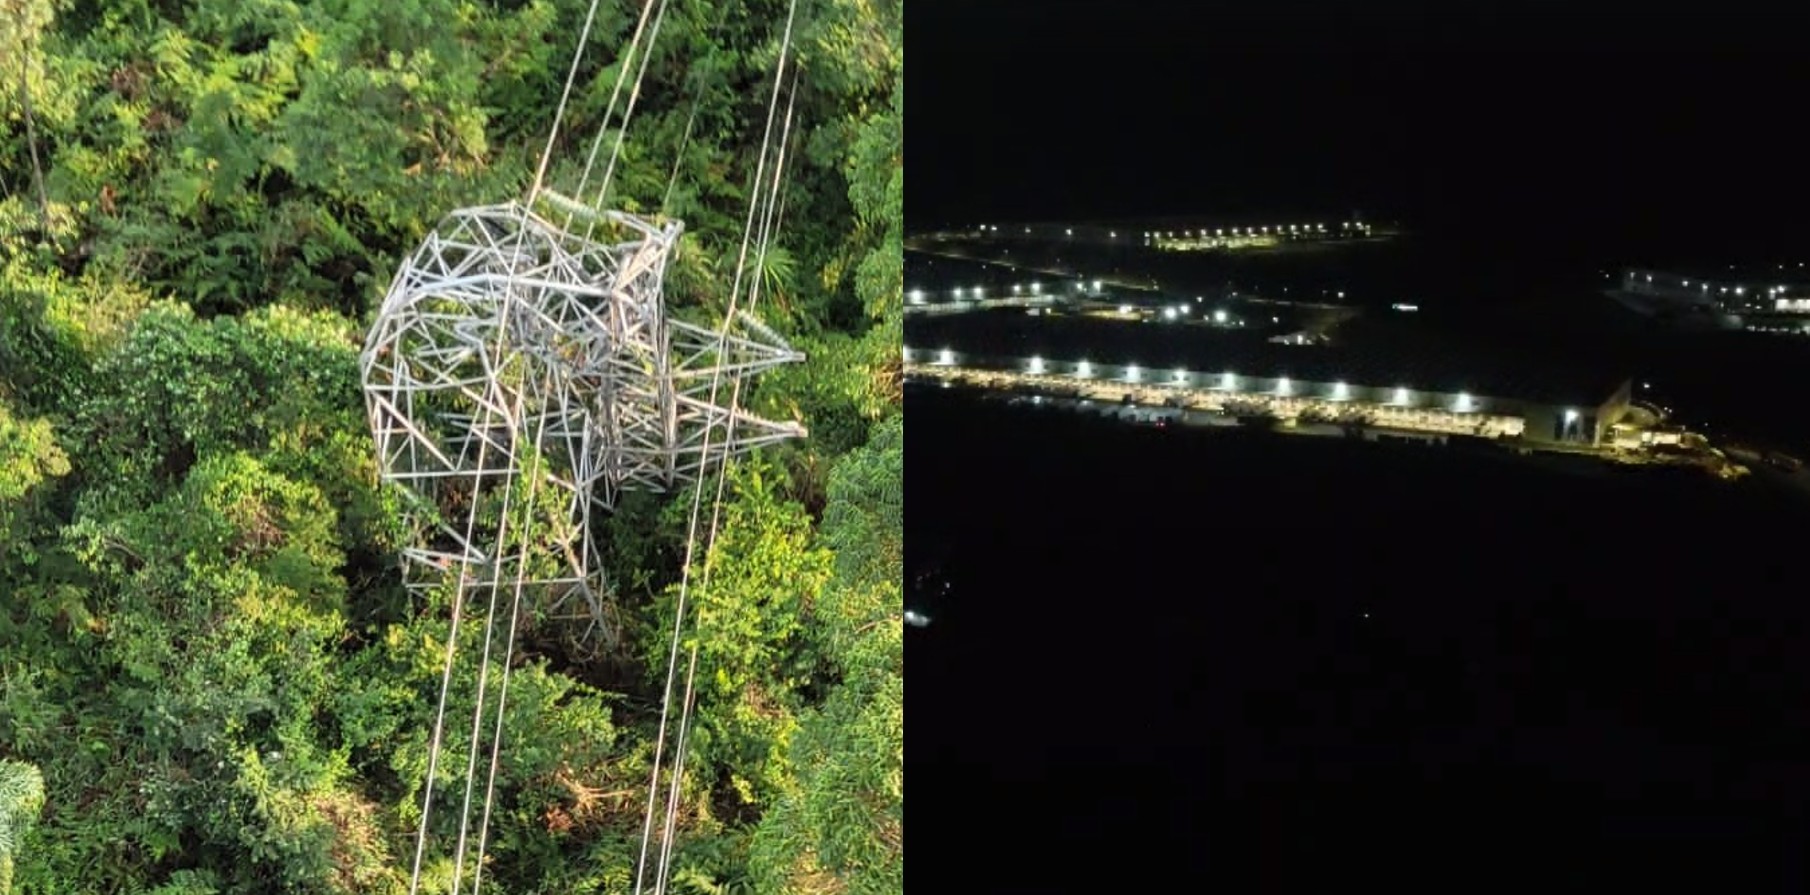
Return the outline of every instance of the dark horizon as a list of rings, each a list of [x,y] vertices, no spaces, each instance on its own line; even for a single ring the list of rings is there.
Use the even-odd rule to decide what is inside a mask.
[[[907,223],[914,230],[996,220],[1081,220],[1362,210],[1370,219],[1393,219],[1424,233],[1566,246],[1566,251],[1783,260],[1803,243],[1799,214],[1807,196],[1787,116],[1806,79],[1792,70],[1781,21],[1703,23],[1644,15],[1637,19],[1597,13],[1526,13],[1496,18],[1417,15],[1396,5],[1343,14],[1287,9],[1208,20],[1199,10],[1124,4],[1111,13],[1009,0],[912,8],[914,48],[928,56],[913,72]]]

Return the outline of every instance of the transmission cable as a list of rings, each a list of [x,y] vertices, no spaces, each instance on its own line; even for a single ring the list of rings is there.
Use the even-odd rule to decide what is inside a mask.
[[[410,895],[418,894],[427,833],[431,816],[433,789],[443,742],[445,713],[457,645],[459,623],[464,610],[465,582],[472,556],[471,542],[475,532],[479,492],[483,481],[495,406],[488,393],[478,401],[482,406],[484,423],[480,430],[478,457],[466,527],[457,570],[454,574],[454,595],[440,692],[429,753],[429,760],[423,794],[423,805],[409,887]],[[586,16],[547,140],[540,157],[523,211],[523,223],[540,190],[598,7],[598,0],[590,0]],[[489,371],[499,370],[502,361],[504,334],[499,333],[490,362]],[[502,319],[506,320],[511,293],[506,293]]]
[[[670,870],[689,728],[694,700],[694,685],[698,651],[695,639],[690,651],[679,725],[655,890],[655,895],[663,895]],[[725,473],[719,476],[710,525],[706,533],[704,566],[699,587],[708,593],[714,564],[714,545],[718,532],[730,457],[727,447],[733,440],[743,381],[739,376],[732,386],[723,463]],[[767,194],[757,253],[757,267],[764,270],[781,183],[781,176],[785,168],[796,89],[796,83],[788,93],[786,117],[776,154],[772,185]],[[761,277],[757,275],[750,284],[748,315],[753,315],[760,295]]]
[[[689,520],[685,560],[675,614],[668,668],[657,735],[639,856],[637,860],[635,894],[640,895],[644,885],[647,855],[671,701],[675,682],[684,611],[696,546],[697,525],[702,503],[703,477],[700,473],[697,481]],[[717,361],[713,369],[709,405],[714,407],[719,394],[730,328],[734,320],[760,193],[759,185],[764,178],[780,87],[789,50],[798,0],[789,0],[788,13],[781,49],[776,64],[774,91],[767,108],[767,118],[752,191],[728,307],[719,333]],[[702,461],[708,462],[711,428],[707,419],[701,452]],[[732,413],[726,422],[733,424]],[[725,438],[725,456],[728,443]]]

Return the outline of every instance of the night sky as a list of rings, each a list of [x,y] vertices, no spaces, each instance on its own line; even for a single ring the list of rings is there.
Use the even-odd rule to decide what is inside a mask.
[[[907,213],[913,228],[998,220],[1361,210],[1372,219],[1398,219],[1425,232],[1495,238],[1538,231],[1545,241],[1648,254],[1683,248],[1764,260],[1805,244],[1795,219],[1807,205],[1802,146],[1790,137],[1809,76],[1786,42],[1798,30],[1783,20],[1671,18],[1572,4],[1494,4],[1517,12],[1428,12],[1401,2],[1354,4],[1344,12],[1299,3],[1219,4],[917,0],[908,6],[911,55]]]
[[[915,877],[991,892],[1340,891],[1413,877],[1425,891],[1470,891],[1513,874],[1531,891],[1626,891],[1699,873],[1706,891],[1804,891],[1810,860],[1810,605],[1800,599],[1802,507],[1693,501],[1720,483],[1643,487],[1509,473],[1453,459],[1444,479],[1402,454],[1370,468],[1342,445],[1235,445],[927,402],[915,399],[908,564],[945,569],[957,595],[912,645]],[[1540,2],[1431,17],[1395,0],[1354,5],[1343,15],[1295,2],[1174,4],[908,0],[907,225],[914,230],[995,221],[1362,213],[1408,225],[1467,299],[1495,271],[1523,264],[1810,261],[1808,145],[1795,138],[1810,83],[1800,26],[1781,21],[1678,19]],[[1715,339],[1692,363],[1758,397],[1755,381],[1802,382],[1803,356],[1790,344],[1757,344]],[[1762,418],[1792,403],[1755,399]],[[1655,356],[1684,341],[1651,337]],[[1702,397],[1692,411],[1728,409]],[[1743,885],[1756,874],[1786,885]]]

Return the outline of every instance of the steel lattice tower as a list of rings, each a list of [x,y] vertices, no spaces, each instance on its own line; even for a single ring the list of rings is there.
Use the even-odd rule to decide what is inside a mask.
[[[382,479],[402,487],[414,541],[403,553],[405,579],[414,589],[436,586],[453,569],[465,569],[465,587],[523,580],[544,612],[577,620],[579,644],[613,649],[620,628],[607,616],[610,600],[589,531],[594,511],[609,512],[623,490],[663,490],[697,478],[710,462],[804,433],[801,427],[756,418],[710,403],[713,379],[726,396],[741,378],[804,358],[773,331],[744,314],[722,333],[670,318],[661,285],[683,226],[615,212],[591,212],[559,196],[542,194],[570,219],[583,219],[584,233],[560,226],[520,203],[461,209],[450,214],[398,270],[360,356],[363,383]],[[472,525],[471,501],[516,481],[531,468],[544,472],[539,488],[557,492],[559,518],[533,518],[531,527],[541,555],[533,567],[516,568],[495,523]]]

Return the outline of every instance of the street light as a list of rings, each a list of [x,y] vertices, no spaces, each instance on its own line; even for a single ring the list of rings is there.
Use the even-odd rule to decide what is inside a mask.
[[[1044,372],[1044,362],[1040,356],[1034,356],[1030,359],[1029,366],[1029,372],[1034,375],[1041,374]]]
[[[1221,324],[1225,323],[1227,319],[1227,312],[1222,309],[1214,311],[1213,317],[1214,321]]]
[[[952,365],[954,362],[954,353],[949,349],[945,348],[940,352],[939,363],[943,365]]]

